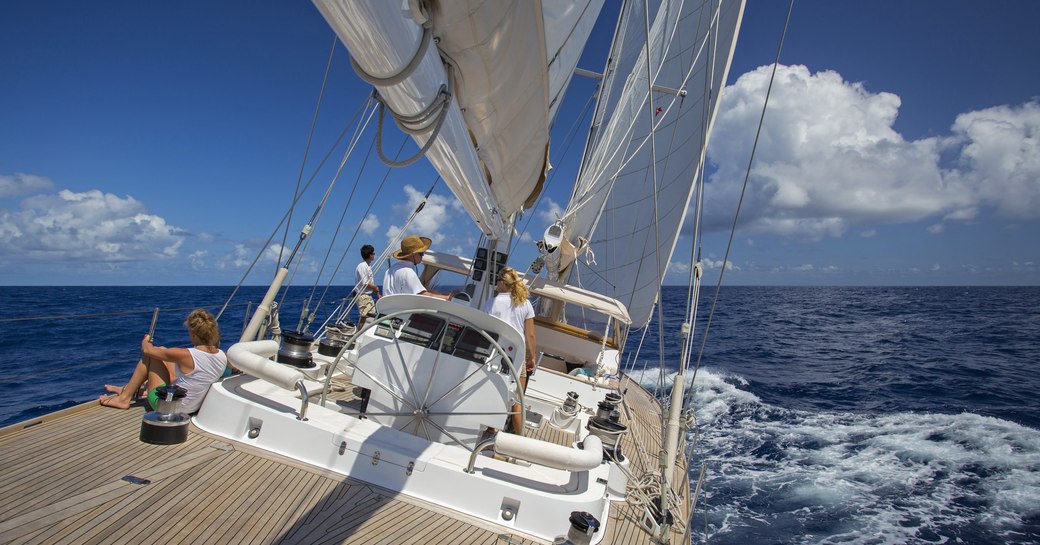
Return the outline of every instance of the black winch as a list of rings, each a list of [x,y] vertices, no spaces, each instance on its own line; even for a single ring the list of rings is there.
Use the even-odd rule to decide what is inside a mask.
[[[281,333],[282,343],[277,355],[276,362],[299,368],[311,368],[315,365],[312,360],[311,349],[315,338],[305,334],[291,331]]]
[[[595,516],[590,513],[582,511],[573,511],[569,518],[570,525],[567,535],[557,537],[554,541],[555,544],[564,545],[590,545],[593,535],[599,530],[600,523]]]
[[[616,410],[612,410],[607,417],[603,417],[595,416],[589,419],[587,426],[588,431],[601,439],[604,457],[610,461],[621,462],[625,459],[621,451],[621,438],[628,430],[626,425],[620,423],[620,413]]]
[[[182,386],[163,386],[157,387],[156,392],[158,398],[156,410],[147,413],[143,416],[139,439],[143,442],[152,444],[167,445],[183,443],[187,440],[190,417],[180,411],[180,402],[186,396],[187,392]]]

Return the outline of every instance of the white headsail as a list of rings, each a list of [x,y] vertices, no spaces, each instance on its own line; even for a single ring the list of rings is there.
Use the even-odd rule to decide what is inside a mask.
[[[643,2],[626,2],[612,50],[580,174],[563,219],[566,240],[577,247],[579,238],[586,239],[595,253],[595,263],[581,264],[569,276],[569,281],[584,288],[616,298],[628,306],[635,328],[647,324],[691,198],[720,96],[728,71],[744,6],[743,0],[701,1],[665,0],[651,3],[648,24]],[[648,52],[654,92],[649,94],[647,61]],[[651,121],[656,135],[656,157],[652,154]]]
[[[426,155],[487,237],[499,240],[509,235],[511,215],[537,198],[546,175],[550,122],[604,1],[588,0],[569,2],[455,0],[448,2],[377,0],[315,0],[316,5],[350,52],[359,70],[366,72],[389,108],[401,115],[419,115],[436,102],[442,85],[453,96],[442,122],[436,121],[440,114],[429,113],[429,121],[414,136],[417,145],[424,146],[434,132],[435,123],[443,124]],[[425,31],[435,44],[422,49]],[[412,58],[421,56],[413,70],[407,70]]]

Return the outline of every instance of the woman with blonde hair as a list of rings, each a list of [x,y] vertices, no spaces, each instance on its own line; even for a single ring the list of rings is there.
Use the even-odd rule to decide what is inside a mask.
[[[153,346],[150,335],[145,335],[141,343],[142,355],[128,383],[122,387],[108,385],[104,387],[114,395],[99,397],[99,403],[105,406],[127,410],[141,386],[147,384],[148,400],[152,410],[156,408],[156,389],[167,384],[183,387],[188,393],[181,401],[180,411],[190,414],[198,410],[210,385],[220,378],[228,364],[226,354],[219,349],[220,335],[218,324],[212,314],[203,309],[195,309],[187,318],[185,322],[193,348],[170,348]]]
[[[497,292],[496,296],[487,300],[483,310],[489,314],[503,320],[508,323],[524,337],[526,347],[525,372],[520,373],[521,388],[526,389],[527,378],[533,371],[535,367],[537,350],[534,323],[535,314],[532,305],[528,299],[529,292],[525,284],[514,269],[507,267],[500,270],[496,286]],[[522,423],[513,421],[513,430],[519,430]],[[514,418],[519,421],[519,414]]]

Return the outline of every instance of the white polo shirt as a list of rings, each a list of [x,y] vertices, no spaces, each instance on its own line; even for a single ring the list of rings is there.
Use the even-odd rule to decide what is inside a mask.
[[[407,261],[398,261],[384,274],[383,289],[383,294],[386,296],[397,294],[418,294],[427,290],[420,281],[417,273],[415,264]]]

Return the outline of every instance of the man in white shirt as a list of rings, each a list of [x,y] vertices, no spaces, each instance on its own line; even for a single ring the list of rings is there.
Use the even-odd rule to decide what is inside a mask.
[[[362,260],[357,266],[355,273],[355,289],[357,293],[357,306],[359,314],[358,329],[362,327],[368,317],[376,315],[375,305],[373,296],[378,297],[380,293],[379,287],[374,284],[374,276],[370,266],[374,258],[374,246],[365,244],[360,249]]]
[[[417,264],[421,262],[425,251],[429,249],[432,242],[429,238],[411,235],[404,238],[401,242],[401,249],[391,255],[398,261],[385,273],[383,285],[384,295],[405,294],[419,294],[435,297],[449,301],[456,293],[440,294],[426,289],[419,279],[416,268]]]

